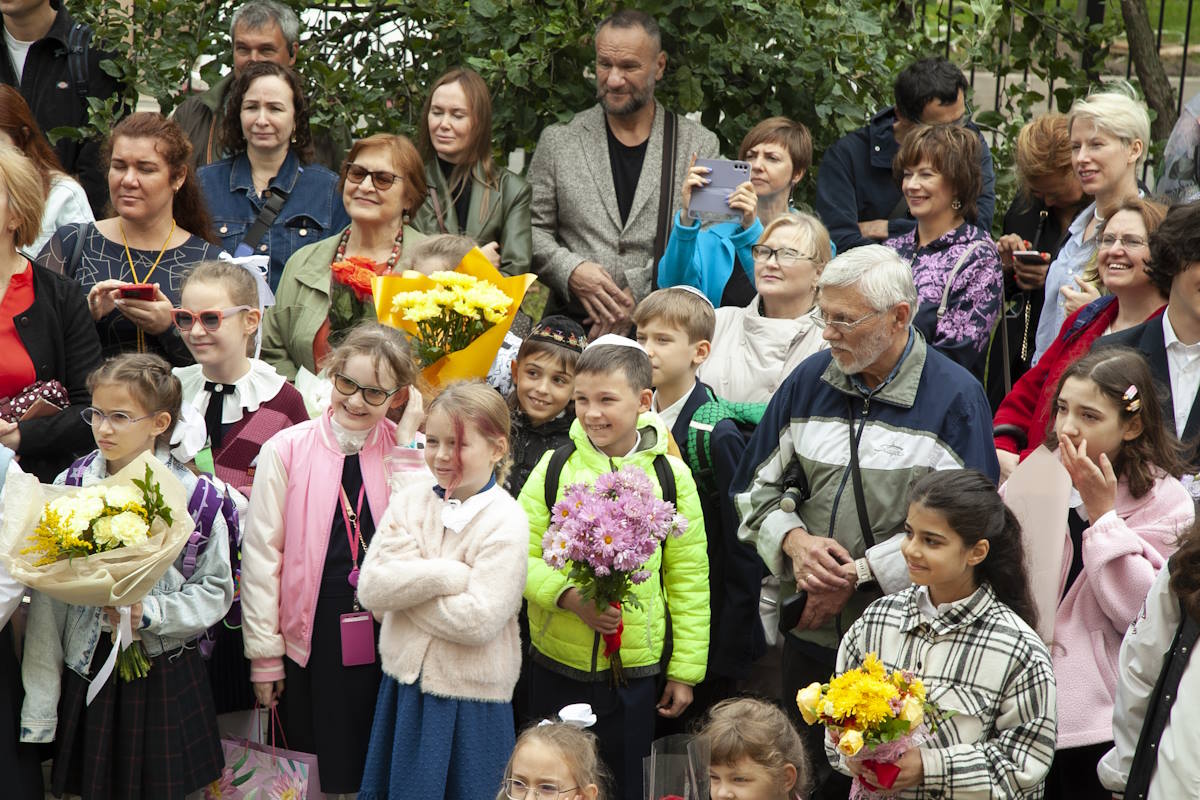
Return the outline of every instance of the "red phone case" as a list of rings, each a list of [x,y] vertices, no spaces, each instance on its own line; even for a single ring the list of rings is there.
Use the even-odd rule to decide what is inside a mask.
[[[126,298],[142,300],[152,300],[156,297],[154,284],[127,284],[118,289],[121,297]]]

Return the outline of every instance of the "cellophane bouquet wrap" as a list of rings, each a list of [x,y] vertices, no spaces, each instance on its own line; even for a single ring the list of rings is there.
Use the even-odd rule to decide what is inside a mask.
[[[429,276],[409,270],[399,275],[384,275],[374,279],[375,312],[379,321],[408,333],[414,351],[424,366],[423,377],[430,386],[443,386],[457,380],[486,377],[489,370],[529,287],[536,279],[534,275],[502,276],[478,248],[473,248],[453,271],[435,272]]]
[[[5,488],[5,502],[0,529],[0,559],[16,581],[65,603],[83,606],[114,606],[122,610],[122,623],[114,634],[113,659],[125,681],[144,676],[150,664],[129,623],[128,608],[142,600],[171,566],[196,526],[187,510],[188,491],[164,464],[146,452],[116,474],[87,487],[42,485],[35,476],[23,473],[10,476]],[[92,687],[98,692],[112,667],[99,671]]]
[[[593,484],[579,483],[567,486],[561,499],[551,510],[551,521],[542,539],[543,558],[553,569],[569,568],[568,578],[584,599],[602,607],[609,605],[619,608],[625,603],[641,608],[631,588],[649,579],[651,575],[644,567],[668,536],[682,536],[689,521],[677,512],[674,505],[656,497],[653,485],[645,471],[632,465],[598,476]],[[615,682],[622,682],[620,654],[622,623],[615,634],[604,634],[604,656],[609,659]]]
[[[373,281],[386,270],[386,264],[379,264],[368,258],[352,256],[331,265],[329,320],[329,343],[331,347],[337,345],[349,330],[361,322],[370,319],[374,303],[373,296]]]
[[[875,653],[868,653],[861,667],[852,668],[834,677],[826,684],[812,683],[798,692],[796,701],[803,718],[810,725],[820,723],[826,727],[837,749],[847,760],[856,761],[873,770],[881,783],[877,787],[856,778],[852,785],[851,798],[884,798],[893,795],[889,790],[900,773],[895,763],[909,749],[920,745],[936,727],[935,716],[941,712],[927,700],[925,686],[912,672],[897,670],[888,674]]]

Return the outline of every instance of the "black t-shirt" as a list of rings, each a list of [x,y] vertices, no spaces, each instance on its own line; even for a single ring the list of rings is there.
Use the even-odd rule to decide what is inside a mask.
[[[606,130],[610,163],[621,222],[625,224],[633,202],[647,149],[648,139],[638,145],[631,147],[622,144],[614,135],[606,120]]]
[[[456,165],[439,158],[438,163],[454,203],[455,214],[458,224],[459,231],[466,232],[470,203],[470,179],[469,175],[464,179],[461,192],[458,186],[451,184],[452,173]]]

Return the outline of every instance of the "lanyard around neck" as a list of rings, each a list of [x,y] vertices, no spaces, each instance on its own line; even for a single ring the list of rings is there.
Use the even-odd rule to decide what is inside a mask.
[[[356,589],[359,578],[358,555],[362,542],[360,517],[365,494],[365,482],[360,488],[356,509],[352,512],[344,487],[339,487],[342,513],[346,528],[346,533],[351,552],[352,568],[348,576],[347,580],[351,587]]]

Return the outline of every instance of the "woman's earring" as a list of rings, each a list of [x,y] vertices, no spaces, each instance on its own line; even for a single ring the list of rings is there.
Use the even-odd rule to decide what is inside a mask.
[[[961,210],[962,206],[962,202],[956,198],[956,199],[952,200],[951,204],[951,208],[956,211]]]

